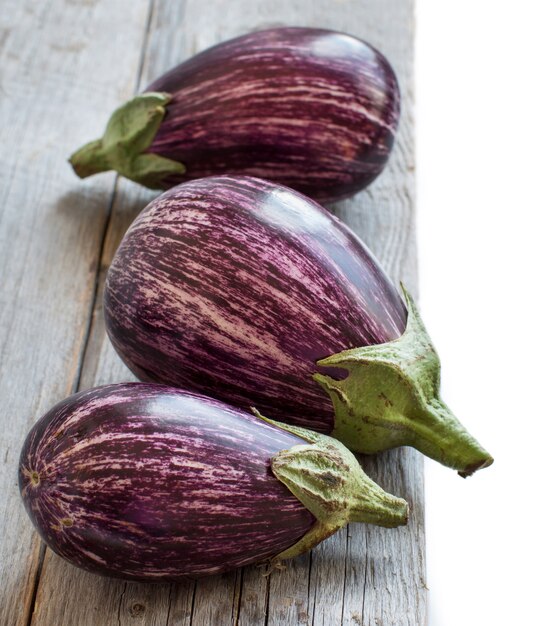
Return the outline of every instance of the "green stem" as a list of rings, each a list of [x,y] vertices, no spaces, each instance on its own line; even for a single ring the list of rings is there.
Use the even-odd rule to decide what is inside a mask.
[[[331,434],[354,451],[371,454],[399,446],[408,445],[414,447],[433,459],[458,471],[464,477],[481,468],[489,466],[493,460],[486,450],[471,436],[440,398],[440,361],[411,296],[403,289],[408,311],[407,327],[402,336],[395,341],[348,350],[321,360],[317,365],[342,368],[349,372],[345,380],[335,380],[318,372],[313,378],[330,394],[335,412],[335,425]]]
[[[69,160],[72,165],[75,172],[80,178],[85,178],[92,175],[112,169],[109,159],[103,148],[102,140],[95,140],[85,145],[72,155]]]
[[[268,420],[255,412],[261,418],[304,439],[308,444],[297,445],[276,454],[271,461],[272,472],[302,503],[315,517],[317,522],[297,543],[276,557],[275,561],[294,557],[307,551],[350,522],[363,522],[391,528],[408,523],[408,504],[402,499],[387,493],[366,475],[354,455],[341,443],[329,437],[300,428]]]
[[[126,177],[147,187],[155,189],[162,187],[162,182],[167,176],[184,173],[186,168],[183,164],[146,151],[152,143],[166,112],[166,106],[172,98],[171,94],[150,92],[137,96],[120,107],[112,115],[102,138],[88,143],[71,155],[69,160],[75,172],[81,179],[104,171],[113,170]]]

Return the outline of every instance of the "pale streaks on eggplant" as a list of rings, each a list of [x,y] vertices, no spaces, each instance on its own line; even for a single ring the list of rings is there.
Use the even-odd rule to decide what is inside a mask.
[[[253,405],[269,417],[328,433],[333,429],[334,416],[330,399],[312,377],[319,359],[349,348],[385,342],[399,337],[405,328],[406,312],[399,295],[365,246],[346,226],[321,207],[293,190],[253,178],[224,176],[185,183],[160,196],[143,211],[126,234],[109,270],[105,290],[105,314],[107,329],[117,351],[138,377],[200,392],[244,408]]]
[[[399,117],[399,91],[393,70],[385,58],[368,44],[348,35],[320,29],[296,28],[278,28],[248,34],[213,47],[183,63],[155,81],[146,90],[172,93],[174,99],[167,107],[167,115],[148,151],[185,163],[187,170],[185,176],[166,178],[166,188],[182,181],[220,174],[252,175],[285,184],[323,202],[338,200],[351,195],[371,182],[383,169],[392,148]]]
[[[74,564],[97,573],[137,580],[172,580],[221,572],[272,557],[299,541],[316,519],[272,474],[269,459],[280,450],[304,443],[301,439],[242,412],[210,399],[161,386],[130,383],[97,388],[68,398],[49,411],[30,432],[21,454],[19,476],[21,493],[30,516],[45,542],[56,552]],[[31,484],[33,472],[39,476],[39,484]]]

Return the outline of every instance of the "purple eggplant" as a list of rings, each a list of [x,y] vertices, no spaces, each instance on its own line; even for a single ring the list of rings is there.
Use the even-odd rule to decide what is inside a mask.
[[[70,562],[95,573],[127,579],[161,581],[209,575],[256,562],[274,562],[303,553],[350,521],[372,522],[390,528],[407,522],[407,502],[386,493],[366,476],[354,456],[336,440],[300,429],[280,426],[208,398],[159,385],[130,383],[106,386],[79,393],[55,405],[30,431],[20,456],[19,486],[28,513],[47,545]]]
[[[258,179],[226,176],[188,182],[168,191],[147,206],[126,233],[108,273],[104,299],[107,330],[117,352],[139,378],[201,392],[242,408],[253,406],[271,418],[332,435],[352,450],[370,454],[408,444],[466,476],[492,462],[491,456],[468,434],[439,397],[440,362],[410,296],[404,292],[406,305],[367,248],[346,226],[324,209],[293,190]]]
[[[165,189],[184,181],[213,175],[230,174],[257,176],[290,186],[322,202],[330,202],[352,195],[369,184],[384,168],[392,147],[399,117],[399,91],[393,70],[384,56],[366,43],[346,34],[321,29],[299,28],[277,28],[244,35],[211,48],[176,67],[152,83],[145,91],[114,112],[101,139],[88,143],[70,157],[70,162],[80,178],[112,169],[124,176],[148,187]]]

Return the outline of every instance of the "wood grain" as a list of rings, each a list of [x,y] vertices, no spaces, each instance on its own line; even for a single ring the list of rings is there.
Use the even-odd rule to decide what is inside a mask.
[[[407,528],[391,530],[352,524],[313,551],[265,577],[263,568],[254,568],[181,585],[153,586],[102,579],[71,567],[48,550],[40,568],[40,546],[19,503],[14,475],[19,447],[29,426],[48,406],[74,389],[133,378],[106,340],[102,315],[102,290],[105,272],[127,226],[154,194],[108,174],[79,183],[63,163],[71,149],[100,134],[113,107],[172,65],[215,43],[251,30],[276,25],[322,26],[350,32],[381,48],[395,67],[403,95],[403,114],[396,147],[387,170],[369,189],[333,209],[365,239],[394,280],[402,280],[415,294],[417,285],[414,216],[412,92],[413,0],[279,0],[274,5],[264,0],[186,0],[53,0],[42,3],[10,0],[0,35],[2,59],[1,87],[12,98],[0,100],[4,120],[3,137],[0,242],[3,283],[0,316],[0,389],[12,428],[1,433],[5,457],[2,481],[3,540],[1,550],[0,624],[22,624],[95,626],[101,624],[238,625],[283,624],[420,625],[425,623],[425,587],[422,462],[418,454],[406,448],[365,460],[366,471],[386,489],[407,499],[411,505],[411,521]]]
[[[79,184],[65,161],[76,140],[87,138],[104,119],[104,112],[132,94],[140,60],[148,0],[134,0],[130,16],[121,3],[79,3],[64,1],[5,0],[2,5],[0,28],[0,117],[0,180],[0,395],[2,403],[0,502],[0,624],[27,624],[43,552],[21,504],[17,486],[16,467],[22,442],[33,421],[53,403],[73,391],[79,376],[95,288],[97,270],[114,181],[112,174],[87,186]],[[125,58],[123,64],[112,63],[112,56]],[[114,23],[119,31],[111,38]]]

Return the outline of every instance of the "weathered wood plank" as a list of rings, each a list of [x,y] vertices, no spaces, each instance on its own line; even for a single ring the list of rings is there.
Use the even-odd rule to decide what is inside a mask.
[[[241,586],[239,600],[238,618],[237,623],[241,626],[253,626],[264,622],[267,614],[267,601],[269,590],[269,578],[264,568],[260,569],[260,575],[256,575],[252,568],[247,568],[242,573]]]
[[[345,565],[347,554],[347,529],[343,529],[329,540],[322,543],[314,551],[310,575],[308,599],[308,610],[312,623],[318,626],[328,626],[341,623],[342,617],[345,586]]]
[[[388,626],[412,626],[425,624],[426,585],[425,580],[425,551],[423,483],[423,461],[419,453],[410,449],[399,449],[365,460],[365,470],[389,491],[403,494],[409,503],[410,509],[409,525],[398,529],[396,533],[390,533],[388,529],[365,527],[367,563],[363,624],[380,624]]]
[[[313,554],[305,554],[285,564],[271,573],[270,579],[268,603],[267,624],[288,624],[302,626],[312,623],[308,611],[309,580],[313,563]]]
[[[38,591],[34,624],[108,624],[113,623],[218,624],[424,624],[425,616],[422,467],[420,458],[411,451],[401,450],[367,462],[367,471],[386,488],[411,500],[412,518],[409,528],[393,531],[355,525],[328,540],[310,555],[298,558],[266,579],[261,568],[249,568],[237,573],[198,582],[161,587],[105,581],[72,568],[47,552]],[[269,2],[248,0],[230,3],[226,0],[214,0],[208,3],[155,0],[144,50],[141,86],[175,63],[216,42],[254,29],[279,24],[323,26],[347,31],[362,37],[383,50],[394,64],[402,86],[404,111],[397,147],[387,170],[369,190],[335,208],[336,212],[364,237],[394,279],[402,279],[414,292],[416,288],[416,266],[413,205],[412,64],[412,0],[343,0],[278,1],[273,12]],[[131,378],[105,338],[102,316],[101,295],[104,274],[124,230],[152,195],[123,180],[119,182],[102,255],[97,299],[82,369],[81,388]],[[96,127],[80,139],[97,136],[111,107],[109,103]],[[85,185],[99,186],[99,179],[93,179]],[[30,576],[35,576],[32,562],[29,566]],[[68,586],[70,594],[58,593]]]
[[[39,566],[43,552],[19,499],[16,472],[18,456],[24,437],[37,416],[73,390],[80,370],[82,349],[88,329],[100,248],[107,219],[114,178],[111,174],[91,186],[79,184],[65,161],[75,142],[90,136],[97,123],[104,124],[104,111],[131,94],[140,57],[143,29],[148,0],[134,0],[129,16],[124,3],[15,0],[4,1],[0,17],[0,116],[2,120],[0,131],[0,389],[2,405],[0,500],[0,624],[27,624]],[[112,58],[124,58],[124,64],[112,63]],[[111,24],[118,25],[114,38]]]
[[[201,579],[197,581],[194,596],[191,624],[232,624],[237,613],[239,588],[241,572],[229,572],[218,576]]]
[[[171,592],[169,610],[166,626],[190,626],[193,612],[193,603],[196,583],[192,580],[187,582],[171,586]]]

